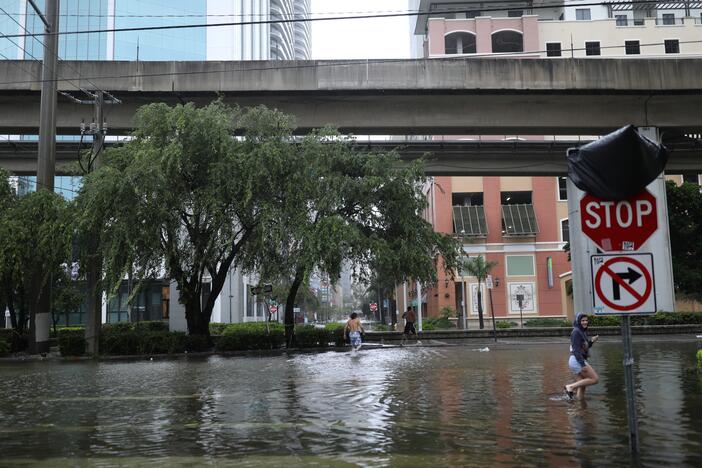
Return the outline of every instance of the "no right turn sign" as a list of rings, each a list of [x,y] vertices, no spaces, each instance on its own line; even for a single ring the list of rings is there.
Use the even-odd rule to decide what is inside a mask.
[[[656,302],[652,254],[615,254],[613,255],[595,255],[591,257],[592,276],[594,292],[593,297],[593,303],[596,315],[618,315],[651,314],[656,313]]]

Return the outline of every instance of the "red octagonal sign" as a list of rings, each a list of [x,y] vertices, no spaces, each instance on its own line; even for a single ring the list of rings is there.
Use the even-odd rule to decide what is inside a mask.
[[[656,199],[647,189],[639,194],[626,200],[618,201],[603,200],[587,194],[580,200],[581,225],[583,233],[593,240],[602,251],[634,251],[639,249],[658,228]]]

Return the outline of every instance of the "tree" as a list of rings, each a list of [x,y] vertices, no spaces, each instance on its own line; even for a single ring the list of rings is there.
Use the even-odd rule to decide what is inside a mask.
[[[481,283],[485,281],[492,268],[498,264],[494,261],[487,261],[481,256],[477,256],[475,257],[470,257],[463,260],[463,269],[469,273],[472,276],[476,277],[478,281],[477,295],[479,322],[480,329],[484,328],[482,301]]]
[[[260,225],[269,223],[270,205],[280,202],[271,198],[269,188],[271,181],[280,180],[288,170],[285,157],[292,147],[286,139],[292,126],[290,117],[261,107],[243,110],[226,106],[219,100],[197,109],[192,103],[173,107],[160,103],[140,107],[135,118],[136,128],[130,141],[105,153],[103,166],[85,177],[78,203],[82,215],[79,223],[82,232],[99,232],[101,254],[104,259],[105,280],[110,289],[116,288],[129,270],[134,269],[134,278],[139,281],[164,275],[176,282],[190,335],[209,335],[209,323],[214,303],[221,291],[228,271],[251,239],[260,235]],[[203,281],[211,279],[211,293],[206,301],[202,300]]]
[[[425,178],[421,161],[403,168],[396,153],[369,153],[356,146],[353,141],[328,127],[311,133],[298,142],[286,163],[291,170],[286,179],[277,181],[270,188],[281,202],[279,215],[268,219],[272,222],[262,227],[266,235],[258,237],[244,263],[246,269],[260,272],[265,278],[285,278],[291,282],[285,309],[286,338],[288,345],[292,345],[294,320],[292,310],[297,292],[314,269],[325,273],[331,278],[338,278],[344,262],[363,267],[357,270],[369,272],[371,265],[382,265],[384,279],[392,284],[410,278],[432,281],[436,276],[436,258],[442,256],[447,269],[452,271],[457,263],[457,243],[449,236],[434,232],[431,225],[421,216],[427,202],[420,188]]]
[[[699,184],[685,183],[678,187],[674,182],[669,181],[666,185],[670,237],[675,286],[676,291],[694,299],[702,300],[702,292],[699,286],[702,282],[702,195]]]
[[[41,190],[21,197],[3,196],[4,209],[0,207],[0,276],[2,301],[9,310],[12,327],[21,332],[29,331],[31,318],[38,312],[51,312],[37,310],[36,299],[39,295],[39,290],[61,273],[61,265],[67,263],[70,256],[72,213],[69,203],[59,195],[52,192]]]

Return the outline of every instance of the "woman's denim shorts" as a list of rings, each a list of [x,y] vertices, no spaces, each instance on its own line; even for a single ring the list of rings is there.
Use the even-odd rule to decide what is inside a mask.
[[[580,373],[582,370],[584,366],[581,366],[573,355],[570,355],[569,361],[568,364],[570,369],[572,373],[576,375]],[[588,365],[587,361],[585,361],[585,365]]]

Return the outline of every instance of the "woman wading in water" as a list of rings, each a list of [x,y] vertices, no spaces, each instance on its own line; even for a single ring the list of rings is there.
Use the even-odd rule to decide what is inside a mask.
[[[573,324],[574,326],[571,336],[569,367],[571,371],[579,380],[573,383],[564,385],[564,389],[569,399],[573,399],[576,394],[579,399],[584,399],[585,395],[585,391],[587,387],[598,383],[598,376],[594,369],[588,363],[586,359],[589,357],[589,349],[598,339],[598,335],[594,336],[590,339],[587,333],[589,319],[586,314],[578,313]]]

